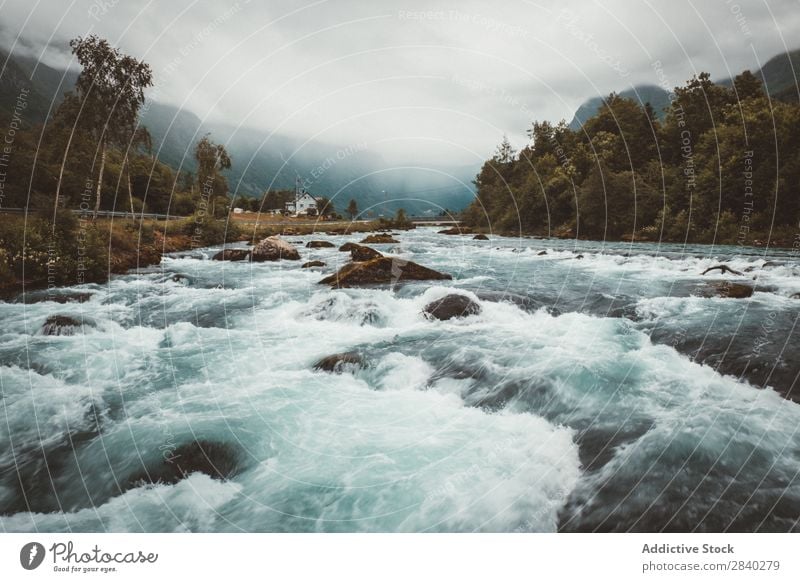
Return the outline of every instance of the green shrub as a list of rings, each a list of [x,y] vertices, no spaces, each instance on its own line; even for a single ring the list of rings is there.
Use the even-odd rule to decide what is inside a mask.
[[[191,237],[195,245],[200,246],[210,246],[238,240],[241,236],[241,232],[238,226],[234,223],[227,220],[215,219],[206,214],[195,214],[182,221],[182,232]]]

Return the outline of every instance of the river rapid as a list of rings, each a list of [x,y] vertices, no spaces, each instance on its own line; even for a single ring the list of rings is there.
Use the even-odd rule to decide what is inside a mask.
[[[0,531],[265,531],[274,532],[393,531],[792,531],[800,529],[800,406],[792,400],[800,363],[800,261],[790,250],[502,238],[480,241],[423,228],[397,234],[399,244],[373,245],[379,251],[451,274],[453,281],[414,282],[398,286],[334,290],[317,282],[350,258],[335,247],[360,236],[285,237],[290,241],[329,240],[335,248],[311,249],[298,245],[304,260],[267,263],[209,261],[218,248],[167,255],[159,267],[113,278],[106,284],[35,292],[0,305]],[[169,475],[164,466],[199,442],[225,478],[198,469],[183,478],[143,479],[147,474]],[[428,320],[423,306],[450,293],[465,293],[482,307],[479,314],[446,321]],[[316,361],[332,354],[354,351],[364,357],[365,365],[334,374],[313,369]],[[706,297],[709,283],[728,280],[756,286],[750,298]],[[46,335],[43,322],[56,314],[84,322],[72,335]],[[741,276],[703,270],[721,263],[741,272]],[[324,261],[326,268],[300,269],[307,260]],[[78,293],[84,301],[63,301]]]

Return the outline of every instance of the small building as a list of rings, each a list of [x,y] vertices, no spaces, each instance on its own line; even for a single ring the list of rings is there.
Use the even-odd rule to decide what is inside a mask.
[[[318,206],[317,199],[312,196],[303,190],[296,192],[295,200],[286,203],[285,207],[286,213],[296,216],[305,215],[318,215]]]
[[[236,214],[241,214],[245,211],[242,208],[236,207],[234,208],[233,209],[233,213]]]

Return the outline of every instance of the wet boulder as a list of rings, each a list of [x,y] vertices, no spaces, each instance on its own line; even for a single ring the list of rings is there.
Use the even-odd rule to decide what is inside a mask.
[[[361,241],[361,244],[386,244],[399,243],[399,241],[395,239],[389,234],[371,234]]]
[[[131,476],[128,480],[128,486],[134,487],[142,483],[155,483],[174,484],[193,473],[199,472],[207,475],[215,479],[225,480],[234,476],[241,470],[241,454],[237,448],[227,443],[202,440],[196,440],[178,447],[172,451],[165,451],[161,458],[159,463]]]
[[[311,241],[306,244],[306,248],[328,248],[336,246],[329,241],[315,240],[316,241]]]
[[[225,249],[213,255],[212,260],[219,261],[244,261],[248,259],[252,250],[248,249]]]
[[[338,250],[341,252],[351,252],[351,251],[354,247],[361,246],[356,243],[348,242],[340,246]]]
[[[473,238],[473,240],[480,240],[487,241],[490,239],[484,234],[476,234]]]
[[[740,298],[748,298],[752,296],[754,291],[753,287],[749,285],[740,283],[735,283],[728,281],[714,282],[710,283],[701,289],[700,294],[704,297]]]
[[[29,304],[48,302],[53,302],[61,304],[72,303],[84,303],[90,300],[94,293],[72,293],[68,292],[64,293],[56,289],[47,289],[47,290],[21,294],[14,302]]]
[[[333,287],[356,287],[365,285],[386,284],[394,285],[400,282],[416,280],[448,280],[452,278],[449,274],[445,274],[409,261],[387,257],[379,257],[368,261],[348,263],[336,273],[321,280],[319,284],[327,284]]]
[[[457,226],[447,229],[443,229],[445,230],[438,231],[438,234],[450,235],[471,234],[471,230],[466,227],[462,227]]]
[[[181,285],[186,286],[191,284],[191,278],[187,275],[179,273],[176,273],[170,276],[168,280],[174,283]]]
[[[367,246],[361,245],[353,245],[350,250],[352,260],[356,262],[363,262],[384,256],[379,252]]]
[[[332,373],[341,373],[349,369],[353,370],[364,366],[364,360],[362,356],[355,352],[343,352],[345,353],[334,354],[323,358],[314,364],[314,369]]]
[[[257,262],[287,260],[300,260],[300,255],[296,248],[289,243],[277,236],[272,236],[262,240],[253,248],[250,261]]]
[[[47,318],[41,329],[43,335],[52,336],[70,336],[74,335],[83,328],[84,322],[69,316],[61,315],[55,315]]]
[[[481,309],[480,305],[465,295],[457,294],[450,294],[446,296],[430,303],[424,307],[423,312],[429,319],[447,320],[455,318],[466,317],[470,315],[476,315],[480,313]]]
[[[310,261],[305,263],[300,267],[304,269],[316,267],[322,267],[326,266],[326,263],[321,261],[315,260],[314,261]]]

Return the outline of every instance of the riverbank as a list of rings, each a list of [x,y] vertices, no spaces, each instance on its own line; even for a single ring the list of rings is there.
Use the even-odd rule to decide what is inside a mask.
[[[315,221],[282,217],[260,216],[252,220],[243,220],[233,217],[227,221],[194,216],[170,222],[113,218],[99,218],[95,221],[70,214],[59,216],[54,225],[51,216],[31,215],[5,215],[0,226],[0,299],[6,299],[23,292],[88,283],[104,283],[110,276],[159,264],[164,254],[230,242],[257,241],[272,235],[302,236],[317,232],[340,234],[377,231],[389,225],[375,221]]]
[[[791,249],[800,247],[800,232],[795,232],[785,227],[779,228],[772,232],[751,232],[743,239],[736,236],[719,236],[715,238],[710,238],[693,236],[687,237],[679,237],[659,236],[659,232],[641,232],[634,235],[624,235],[620,237],[610,237],[603,239],[581,235],[570,228],[561,228],[548,231],[525,231],[504,228],[494,229],[488,227],[465,225],[457,228],[464,234],[480,234],[509,237],[590,241],[613,243],[659,243],[674,244],[742,246],[760,248]]]

